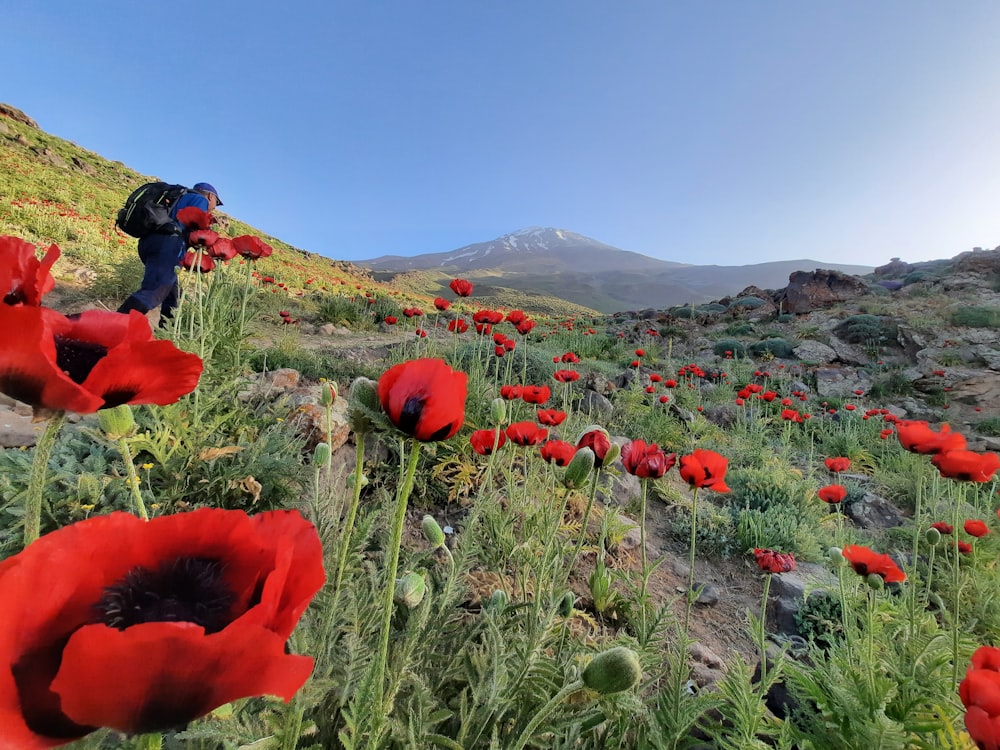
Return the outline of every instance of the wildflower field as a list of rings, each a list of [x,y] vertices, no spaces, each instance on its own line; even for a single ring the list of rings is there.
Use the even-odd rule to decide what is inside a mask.
[[[960,430],[907,418],[863,388],[838,400],[816,396],[804,364],[763,349],[751,355],[731,344],[699,362],[680,357],[678,343],[700,325],[693,315],[662,326],[585,316],[561,316],[480,304],[472,283],[456,278],[431,295],[414,295],[277,247],[240,225],[187,216],[190,243],[178,315],[156,333],[144,315],[108,312],[129,289],[131,257],[109,255],[120,238],[64,229],[89,214],[81,197],[57,223],[43,197],[7,197],[0,216],[10,233],[0,241],[0,392],[44,424],[34,447],[0,451],[1,748],[620,748],[1000,748],[997,454],[972,449]],[[733,649],[718,637],[719,679],[699,680],[694,657],[707,634],[704,572],[722,564],[744,570],[756,596],[729,626]],[[334,322],[355,335],[390,335],[386,356],[358,362],[303,345],[302,325]],[[776,626],[772,591],[808,569],[794,634]],[[881,528],[856,524],[843,509],[879,496],[899,511],[901,522]],[[259,373],[294,366],[304,381],[293,398]],[[83,292],[60,268],[86,261],[103,261]]]

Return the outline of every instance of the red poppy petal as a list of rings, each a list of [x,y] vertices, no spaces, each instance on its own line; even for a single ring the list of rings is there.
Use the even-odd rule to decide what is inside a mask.
[[[157,623],[140,624],[120,631],[103,625],[88,625],[75,632],[63,652],[61,667],[51,687],[61,698],[63,712],[77,723],[109,727],[134,734],[161,731],[182,725],[242,696],[277,695],[289,701],[312,673],[313,658],[284,654],[285,639],[263,628],[238,622],[215,634],[205,636],[203,628],[189,623]]]
[[[0,392],[33,406],[91,414],[102,406],[102,400],[71,380],[56,364],[56,349],[51,326],[60,316],[43,308],[0,304],[0,350],[5,354],[0,360]]]

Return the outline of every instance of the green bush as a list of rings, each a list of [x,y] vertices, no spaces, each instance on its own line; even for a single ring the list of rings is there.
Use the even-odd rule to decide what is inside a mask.
[[[778,470],[774,466],[766,465],[759,468],[751,466],[739,466],[731,468],[726,477],[730,490],[729,500],[734,506],[760,510],[766,510],[770,508],[783,508],[789,510],[796,510],[803,505],[809,493],[802,480],[790,473]]]
[[[839,338],[852,344],[879,345],[895,342],[898,332],[898,326],[891,318],[868,314],[861,314],[848,317],[836,326],[834,331]]]
[[[730,309],[738,308],[742,308],[750,310],[761,307],[766,301],[756,296],[748,296],[750,295],[736,298],[730,305]]]
[[[781,338],[772,338],[752,344],[748,349],[751,356],[755,357],[759,357],[763,355],[769,355],[775,358],[794,358],[794,345]]]
[[[817,590],[810,594],[795,613],[794,617],[799,634],[808,641],[814,643],[822,648],[827,648],[843,638],[843,628],[842,605],[839,597],[823,590]]]
[[[740,512],[736,531],[740,546],[744,549],[763,548],[792,553],[801,560],[816,561],[821,559],[823,547],[814,532],[816,528],[814,522],[792,515],[784,508],[772,507],[764,510],[747,509]]]
[[[995,436],[1000,436],[1000,417],[991,417],[981,420],[976,426],[976,430],[980,435]]]
[[[730,352],[733,358],[742,358],[746,356],[747,352],[747,348],[745,344],[735,339],[722,339],[713,346],[713,353],[718,356],[722,357],[726,356],[726,352]]]
[[[951,321],[954,326],[977,328],[1000,328],[1000,308],[990,307],[973,306],[956,308],[951,313]]]
[[[753,333],[755,329],[752,323],[745,321],[736,321],[725,328],[723,332],[725,335],[734,336],[749,335]]]

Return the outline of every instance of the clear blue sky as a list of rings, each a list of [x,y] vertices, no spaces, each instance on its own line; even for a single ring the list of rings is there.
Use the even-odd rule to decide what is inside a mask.
[[[45,130],[147,174],[188,184],[203,180],[216,184],[230,214],[299,247],[342,260],[446,251],[532,225],[561,227],[625,249],[680,262],[732,265],[799,258],[878,265],[893,256],[922,261],[1000,244],[1000,1],[899,0],[690,0],[452,0],[154,3],[128,0],[4,2],[0,99],[22,109]]]

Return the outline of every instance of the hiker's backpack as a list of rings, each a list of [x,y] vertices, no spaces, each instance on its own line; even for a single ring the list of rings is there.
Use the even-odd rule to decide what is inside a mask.
[[[172,222],[170,213],[171,209],[179,198],[190,190],[186,187],[157,181],[145,184],[134,190],[118,213],[116,225],[129,235],[141,239],[160,230]]]

